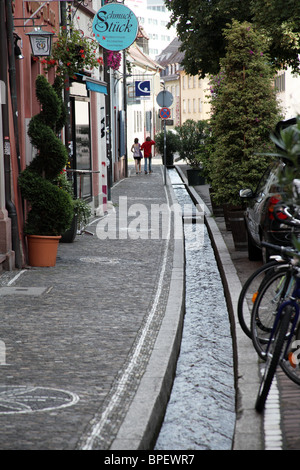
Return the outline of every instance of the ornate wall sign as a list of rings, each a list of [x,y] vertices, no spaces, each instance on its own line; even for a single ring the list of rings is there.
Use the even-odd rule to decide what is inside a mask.
[[[0,386],[0,415],[5,414],[24,413],[28,413],[40,411],[50,411],[56,409],[68,407],[74,405],[79,401],[79,397],[75,394],[71,392],[57,389],[33,386]]]
[[[134,13],[129,8],[123,4],[115,3],[109,3],[102,7],[96,14],[93,21],[93,31],[95,35],[95,39],[99,42],[102,47],[108,50],[115,51],[123,50],[130,46],[135,41],[138,30],[138,20]]]

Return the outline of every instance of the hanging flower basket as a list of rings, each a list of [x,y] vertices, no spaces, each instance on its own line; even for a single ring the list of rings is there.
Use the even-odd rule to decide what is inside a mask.
[[[56,68],[56,76],[60,77],[62,85],[67,77],[75,79],[75,74],[81,71],[87,70],[91,70],[95,67],[100,67],[103,63],[103,59],[99,55],[99,46],[98,42],[91,38],[84,35],[83,31],[77,29],[71,24],[68,31],[67,31],[65,26],[57,36],[57,40],[53,45],[51,55],[48,59],[42,59],[47,71],[54,67]]]
[[[113,69],[114,70],[118,70],[120,66],[121,62],[121,54],[120,52],[112,51],[108,51],[107,58],[107,66]]]

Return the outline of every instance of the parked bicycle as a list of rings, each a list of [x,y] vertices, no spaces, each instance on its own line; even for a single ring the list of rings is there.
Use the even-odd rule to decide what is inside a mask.
[[[257,269],[248,279],[243,286],[239,296],[237,307],[237,311],[239,323],[244,333],[251,339],[251,313],[259,292],[270,277],[276,272],[284,274],[289,267],[289,259],[279,255],[277,256],[272,256],[270,261]]]
[[[300,342],[299,311],[300,291],[300,266],[299,261],[294,260],[294,266],[292,262],[283,277],[282,273],[275,273],[265,284],[259,293],[252,312],[251,325],[252,340],[255,348],[266,362],[261,382],[256,401],[255,407],[257,411],[262,411],[264,407],[278,364],[289,378],[300,386],[300,372],[299,361],[297,353]],[[274,249],[288,253],[287,249],[268,244],[268,247]],[[264,298],[266,300],[267,310],[265,312],[262,306]],[[273,302],[274,308],[270,311],[270,306]]]
[[[272,250],[281,257],[273,260],[273,264],[263,267],[249,279],[240,296],[239,307],[239,319],[244,332],[251,338],[254,346],[260,357],[265,363],[255,405],[256,410],[260,412],[264,409],[265,403],[277,368],[279,365],[289,378],[300,386],[300,328],[299,323],[300,281],[300,241],[293,235],[293,248],[286,248],[266,243],[262,244],[268,249]],[[273,215],[284,228],[287,224],[299,230],[300,220],[300,116],[294,125],[270,136],[276,147],[276,152],[273,156],[279,157],[287,169],[280,177],[280,183],[285,192],[285,203],[281,202],[274,208]],[[256,289],[250,308],[250,334],[249,331],[249,315],[246,319],[246,310],[244,301],[253,285]],[[261,274],[261,281],[257,280]]]
[[[248,281],[249,287],[260,273],[265,273],[255,295],[251,316],[250,336],[257,353],[265,362],[265,366],[255,405],[256,410],[260,412],[264,409],[265,404],[278,364],[289,378],[300,386],[300,370],[297,352],[300,344],[299,306],[300,296],[300,254],[297,250],[264,243],[266,247],[278,252],[279,257],[258,270]],[[277,210],[285,213],[288,217],[288,223],[300,225],[300,221],[290,213],[288,208],[281,205]],[[248,288],[244,286],[244,294]]]

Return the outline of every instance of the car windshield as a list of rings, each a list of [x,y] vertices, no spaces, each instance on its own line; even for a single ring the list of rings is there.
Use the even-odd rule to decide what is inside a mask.
[[[257,195],[264,193],[269,193],[272,186],[278,182],[278,176],[279,166],[277,165],[272,165],[266,170],[261,179],[257,187],[256,192]]]

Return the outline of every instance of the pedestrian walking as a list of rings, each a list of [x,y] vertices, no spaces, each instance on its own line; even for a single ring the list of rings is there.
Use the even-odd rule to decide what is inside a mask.
[[[135,163],[136,174],[141,173],[141,160],[143,156],[141,150],[141,145],[139,144],[139,140],[140,139],[136,138],[134,140],[133,146],[132,144],[131,150],[133,153],[133,155]]]
[[[152,173],[152,167],[151,163],[152,157],[151,149],[152,145],[155,145],[155,141],[153,139],[152,141],[150,137],[147,137],[145,142],[142,144],[141,149],[142,150],[144,150],[144,156],[145,160],[144,161],[144,170],[146,175],[147,173],[147,163],[149,163],[149,173]]]

